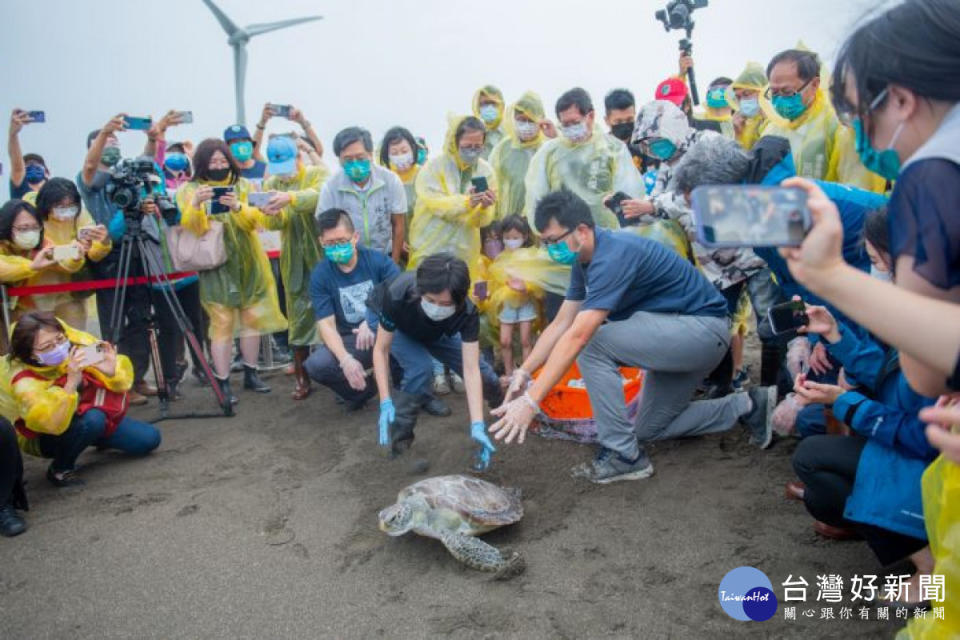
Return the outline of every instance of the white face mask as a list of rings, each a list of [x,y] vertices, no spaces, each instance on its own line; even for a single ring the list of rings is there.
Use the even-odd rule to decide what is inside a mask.
[[[389,155],[389,160],[390,164],[400,171],[404,171],[410,168],[414,162],[414,157],[412,153],[409,152],[398,155]]]
[[[13,243],[16,247],[22,250],[30,250],[34,249],[38,246],[40,239],[40,230],[34,231],[14,232],[12,237]]]
[[[438,305],[429,301],[425,298],[421,298],[421,307],[424,312],[431,320],[439,322],[453,316],[457,309],[452,305],[450,306]]]
[[[581,142],[587,138],[587,128],[585,122],[580,122],[575,124],[561,127],[561,129],[564,136],[572,142]]]
[[[504,239],[503,241],[505,248],[513,250],[522,247],[524,240],[521,238],[514,238],[510,239]]]
[[[870,276],[878,280],[888,282],[892,282],[893,280],[892,274],[888,271],[881,271],[871,264]]]
[[[79,211],[79,207],[75,206],[71,206],[67,207],[54,207],[52,210],[52,215],[55,219],[63,221],[64,220],[71,220],[76,217]]]
[[[535,122],[521,121],[515,121],[515,127],[518,138],[522,141],[527,141],[532,139],[538,134],[538,126]]]

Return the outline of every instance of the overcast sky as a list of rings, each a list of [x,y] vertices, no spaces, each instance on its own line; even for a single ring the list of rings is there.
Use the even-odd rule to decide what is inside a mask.
[[[653,15],[667,0],[607,0],[599,4],[573,0],[484,0],[480,3],[451,0],[214,0],[240,26],[321,13],[326,19],[255,37],[249,45],[246,94],[247,124],[252,130],[264,102],[291,103],[303,109],[327,145],[339,129],[356,123],[371,130],[376,140],[388,127],[399,124],[427,137],[433,153],[441,144],[448,112],[467,112],[474,89],[488,83],[501,87],[509,104],[528,88],[539,92],[551,116],[553,103],[562,91],[578,85],[588,89],[600,111],[605,92],[621,85],[634,91],[641,104],[650,98],[658,81],[676,70],[678,32],[666,33]],[[170,130],[169,140],[218,136],[235,119],[232,53],[222,29],[200,0],[4,0],[0,5],[4,36],[0,41],[0,107],[6,128],[12,108],[46,110],[48,123],[25,126],[20,138],[24,152],[41,152],[55,175],[75,176],[83,159],[86,135],[118,112],[159,117],[169,108],[193,110],[195,123]],[[846,33],[878,0],[711,0],[709,7],[695,12],[694,53],[700,85],[719,75],[736,76],[749,59],[764,63],[775,53],[802,41],[829,62]],[[136,155],[143,146],[142,132],[120,134],[124,155]],[[6,195],[9,165],[5,135],[0,140],[4,179],[0,194]],[[289,131],[293,124],[274,119],[267,132]],[[336,164],[328,151],[326,162]]]

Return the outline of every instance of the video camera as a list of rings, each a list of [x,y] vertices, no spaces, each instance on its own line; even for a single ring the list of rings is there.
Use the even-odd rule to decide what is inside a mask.
[[[691,17],[692,12],[697,9],[707,8],[709,0],[671,0],[664,10],[660,10],[655,13],[656,19],[662,22],[666,31],[675,30],[685,30],[687,39],[691,37],[692,31],[695,25]]]
[[[141,206],[144,200],[152,199],[165,219],[176,216],[177,208],[169,196],[155,189],[154,185],[159,183],[160,179],[152,159],[146,157],[124,159],[110,170],[110,179],[105,188],[107,195],[112,203],[122,210],[126,217],[139,219],[142,215]]]

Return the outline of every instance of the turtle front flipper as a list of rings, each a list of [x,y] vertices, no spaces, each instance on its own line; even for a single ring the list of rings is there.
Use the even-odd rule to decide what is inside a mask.
[[[497,579],[509,579],[523,572],[525,568],[525,563],[518,551],[505,554],[496,548],[477,538],[457,533],[447,533],[441,536],[441,541],[452,555],[463,563],[472,568],[484,571],[495,572]]]

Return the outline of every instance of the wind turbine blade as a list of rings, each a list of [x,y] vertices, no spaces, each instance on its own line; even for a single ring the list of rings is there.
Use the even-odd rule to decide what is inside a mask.
[[[248,25],[245,30],[251,37],[257,35],[303,23],[323,19],[323,16],[310,16],[308,17],[298,18],[269,23]]]
[[[233,46],[234,52],[235,82],[235,90],[236,110],[237,118],[236,123],[245,125],[245,75],[247,63],[247,53],[244,44],[239,44]]]
[[[236,24],[218,7],[214,4],[212,0],[202,0],[215,16],[222,27],[229,36],[231,36],[239,30]]]

